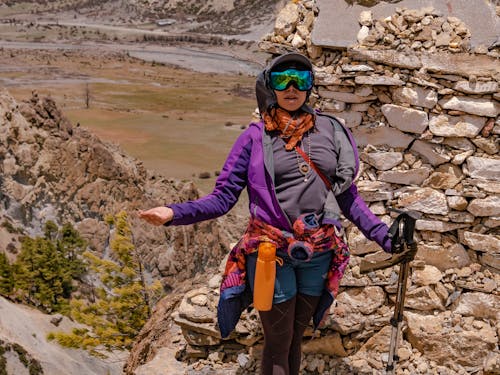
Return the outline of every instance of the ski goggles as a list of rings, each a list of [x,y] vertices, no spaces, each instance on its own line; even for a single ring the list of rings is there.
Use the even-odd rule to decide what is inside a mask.
[[[281,72],[270,72],[270,85],[273,90],[282,91],[286,90],[290,84],[294,84],[297,89],[301,91],[307,91],[311,89],[313,85],[313,75],[311,71],[307,70],[306,71],[293,69],[288,69]]]

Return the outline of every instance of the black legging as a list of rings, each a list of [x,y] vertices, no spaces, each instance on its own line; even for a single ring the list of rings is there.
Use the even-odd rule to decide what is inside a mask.
[[[298,375],[301,361],[301,345],[304,332],[307,327],[317,305],[320,297],[310,296],[302,294],[298,294],[290,300],[274,305],[270,311],[259,311],[264,333],[264,346],[261,367],[261,375]]]

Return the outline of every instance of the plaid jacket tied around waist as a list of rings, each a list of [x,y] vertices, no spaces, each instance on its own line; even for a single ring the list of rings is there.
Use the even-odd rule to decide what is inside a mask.
[[[338,234],[336,227],[332,224],[319,225],[314,214],[307,214],[299,217],[293,224],[293,233],[282,230],[252,217],[243,236],[230,252],[226,265],[220,289],[221,295],[218,312],[219,327],[224,338],[234,329],[233,324],[228,325],[224,318],[228,312],[224,307],[225,299],[236,298],[246,290],[246,301],[243,306],[239,306],[238,318],[229,319],[235,325],[242,311],[253,301],[247,299],[252,294],[248,292],[249,287],[246,283],[246,256],[251,253],[256,252],[260,243],[264,241],[269,241],[275,243],[278,249],[287,252],[290,247],[300,242],[309,247],[315,252],[333,251],[324,291],[317,309],[313,317],[315,328],[317,328],[337,294],[342,277],[349,262],[350,255],[348,247]],[[231,289],[238,292],[232,294]]]

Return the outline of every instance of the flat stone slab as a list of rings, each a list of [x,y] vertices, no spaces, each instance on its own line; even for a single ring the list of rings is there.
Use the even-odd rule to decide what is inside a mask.
[[[370,61],[395,67],[414,70],[423,68],[428,71],[440,74],[450,74],[468,77],[471,75],[484,76],[500,74],[500,68],[498,63],[495,58],[486,55],[456,54],[441,52],[432,53],[422,52],[416,52],[412,54],[390,50],[349,49],[346,54],[354,60],[363,62]]]
[[[355,1],[337,0],[317,0],[319,14],[315,22],[312,34],[312,41],[315,45],[333,48],[347,48],[357,43],[357,34],[361,26],[358,22],[358,17],[362,11],[371,10],[375,19],[388,17],[395,13],[396,8],[419,9],[425,7],[432,6],[444,16],[452,16],[461,19],[468,27],[471,32],[471,47],[482,45],[489,46],[495,42],[500,34],[500,21],[496,14],[494,4],[483,1],[457,0],[403,0],[392,4],[383,2],[371,7],[359,6]]]

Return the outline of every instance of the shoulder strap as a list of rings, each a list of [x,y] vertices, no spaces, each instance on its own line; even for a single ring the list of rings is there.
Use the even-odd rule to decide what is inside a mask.
[[[331,182],[328,179],[315,164],[299,146],[294,147],[296,150],[306,162],[310,165],[323,181],[328,189],[329,190],[331,190],[332,186]]]

